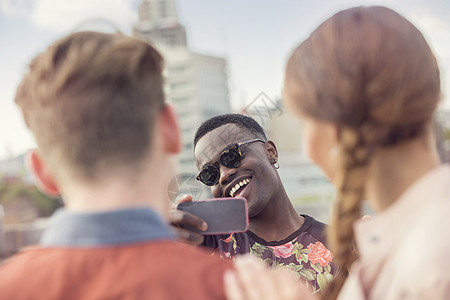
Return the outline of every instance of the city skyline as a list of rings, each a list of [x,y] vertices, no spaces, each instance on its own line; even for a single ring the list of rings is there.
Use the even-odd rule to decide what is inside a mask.
[[[342,0],[338,1],[322,0],[313,2],[281,0],[276,2],[264,2],[252,0],[244,2],[232,1],[180,0],[176,2],[179,17],[187,32],[189,48],[197,53],[225,57],[228,63],[229,85],[230,95],[233,111],[238,111],[244,107],[262,92],[273,98],[281,96],[284,63],[290,51],[327,17],[341,9],[357,5],[385,5],[396,10],[414,23],[424,34],[436,53],[441,68],[444,97],[444,108],[450,107],[446,94],[450,89],[450,20],[446,17],[450,12],[450,3],[443,0],[421,1],[358,1]],[[30,59],[55,39],[77,28],[81,22],[90,19],[106,19],[111,24],[129,35],[137,22],[139,0],[80,0],[69,4],[61,0],[0,0],[0,63],[2,67],[0,74],[0,159],[8,155],[16,155],[34,146],[34,142],[13,102],[15,89]],[[92,22],[81,29],[96,29]]]
[[[133,35],[143,39],[154,45],[165,58],[165,71],[166,76],[165,89],[167,102],[171,104],[177,113],[183,147],[178,157],[178,170],[181,174],[185,174],[185,179],[191,176],[196,170],[194,158],[192,154],[194,136],[197,129],[203,121],[217,115],[231,113],[228,85],[227,62],[223,57],[205,55],[194,52],[188,46],[187,32],[178,17],[175,0],[141,0],[138,9],[139,20],[133,30]]]

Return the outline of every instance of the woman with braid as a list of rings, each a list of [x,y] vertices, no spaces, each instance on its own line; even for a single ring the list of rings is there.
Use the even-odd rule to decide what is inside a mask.
[[[303,121],[303,141],[307,153],[324,171],[338,190],[329,237],[334,255],[340,271],[334,280],[320,296],[325,299],[450,299],[450,240],[448,234],[450,227],[450,167],[440,164],[431,128],[432,118],[441,97],[439,71],[436,59],[421,33],[407,20],[392,10],[382,7],[358,7],[339,12],[319,26],[292,54],[287,63],[284,93],[285,104]],[[240,266],[238,274],[227,275],[229,298],[240,299],[253,299],[250,290],[264,286],[266,296],[270,294],[267,278],[244,276],[253,269],[247,264],[244,269]],[[370,221],[361,221],[361,202],[366,198],[376,214]],[[310,295],[304,293],[297,299],[308,299]],[[245,280],[238,284],[236,279]],[[358,258],[354,253],[355,244]]]

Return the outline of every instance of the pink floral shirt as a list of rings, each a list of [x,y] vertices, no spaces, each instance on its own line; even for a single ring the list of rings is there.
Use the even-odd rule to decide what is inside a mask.
[[[243,233],[235,233],[230,235],[206,236],[204,246],[214,249],[223,256],[232,258],[240,254],[251,253],[272,267],[285,267],[295,271],[299,278],[301,279],[316,292],[324,288],[333,278],[336,271],[333,262],[333,255],[325,246],[325,224],[319,222],[307,215],[302,215],[305,217],[305,221],[301,228],[286,238],[281,241],[275,241],[267,242],[250,231]]]
[[[381,299],[385,300],[396,299],[450,299],[450,168],[447,164],[433,170],[426,174],[406,190],[396,202],[370,220],[366,221],[361,221],[355,225],[355,232],[360,258],[351,268],[349,277],[343,287],[338,299]]]

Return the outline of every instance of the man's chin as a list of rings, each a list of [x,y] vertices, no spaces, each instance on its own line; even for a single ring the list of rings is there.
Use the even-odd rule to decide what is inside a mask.
[[[249,219],[255,218],[256,217],[261,213],[262,209],[260,209],[257,207],[255,207],[251,205],[249,205],[248,208],[248,213]]]

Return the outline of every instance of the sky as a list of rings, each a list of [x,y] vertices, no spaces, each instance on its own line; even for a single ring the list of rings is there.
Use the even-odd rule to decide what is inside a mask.
[[[389,1],[321,0],[280,0],[276,1],[262,0],[176,0],[180,22],[186,27],[189,47],[194,51],[227,58],[228,66],[230,97],[233,109],[237,110],[249,103],[262,92],[271,97],[280,97],[285,64],[290,51],[309,35],[320,23],[341,9],[363,5],[382,5],[394,9],[414,23],[422,32],[436,54],[441,69],[444,100],[440,109],[450,109],[450,97],[446,96],[450,89],[450,0],[393,0]],[[16,88],[30,60],[56,39],[75,30],[90,29],[108,30],[113,26],[125,33],[130,33],[137,20],[137,8],[140,0],[0,0],[0,159],[17,155],[35,146],[32,136],[26,128],[19,111],[13,101]]]

